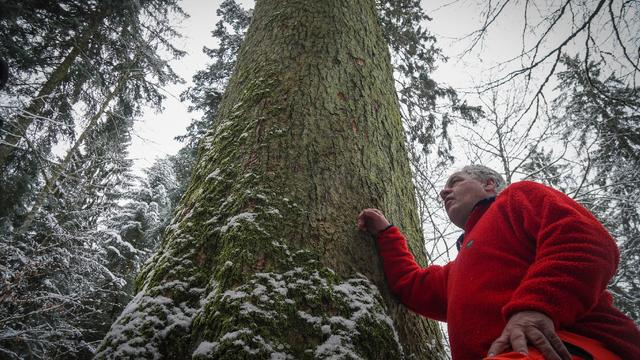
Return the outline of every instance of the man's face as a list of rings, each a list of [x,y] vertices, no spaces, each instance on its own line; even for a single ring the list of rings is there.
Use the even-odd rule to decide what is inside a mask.
[[[449,177],[444,187],[440,192],[440,196],[444,202],[445,209],[450,220],[458,227],[463,228],[470,213],[474,206],[482,199],[495,195],[495,181],[492,179],[483,182],[468,174],[463,172],[456,172]]]

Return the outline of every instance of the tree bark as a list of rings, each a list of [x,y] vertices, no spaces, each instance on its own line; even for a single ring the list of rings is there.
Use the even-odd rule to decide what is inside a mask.
[[[407,235],[418,262],[425,262],[409,165],[388,50],[380,29],[373,1],[338,0],[258,1],[215,125],[204,138],[191,183],[167,231],[162,246],[142,270],[137,295],[118,318],[99,348],[97,358],[297,359],[328,358],[353,359],[436,359],[444,357],[437,325],[408,312],[388,292],[373,240],[356,230],[355,217],[363,207],[380,207]]]

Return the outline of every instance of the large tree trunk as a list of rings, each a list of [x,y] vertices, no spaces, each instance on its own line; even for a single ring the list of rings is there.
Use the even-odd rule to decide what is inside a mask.
[[[437,325],[409,313],[388,294],[373,240],[356,231],[355,217],[363,207],[377,206],[404,230],[419,261],[425,262],[400,116],[394,88],[388,50],[379,27],[373,1],[337,0],[260,0],[256,5],[252,22],[239,55],[237,67],[220,108],[215,128],[206,136],[190,186],[166,234],[164,244],[142,271],[139,292],[117,320],[99,348],[98,358],[135,358],[296,359],[325,358],[348,359],[438,359],[443,352]]]

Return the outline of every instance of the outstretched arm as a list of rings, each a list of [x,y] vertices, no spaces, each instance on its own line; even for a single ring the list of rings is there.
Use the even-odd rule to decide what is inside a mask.
[[[449,265],[445,266],[430,266],[423,268],[418,264],[409,249],[406,240],[397,227],[391,225],[379,209],[365,209],[358,215],[358,228],[369,233],[375,237],[389,287],[392,292],[399,297],[401,302],[411,310],[424,316],[446,322],[446,286],[449,269]]]

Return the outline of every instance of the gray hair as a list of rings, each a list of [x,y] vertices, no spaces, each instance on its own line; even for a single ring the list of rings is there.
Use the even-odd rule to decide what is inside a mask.
[[[472,164],[463,167],[460,171],[469,175],[483,182],[489,179],[493,179],[495,182],[496,193],[500,193],[506,186],[506,182],[502,176],[496,171],[488,167],[482,165],[478,165]]]

